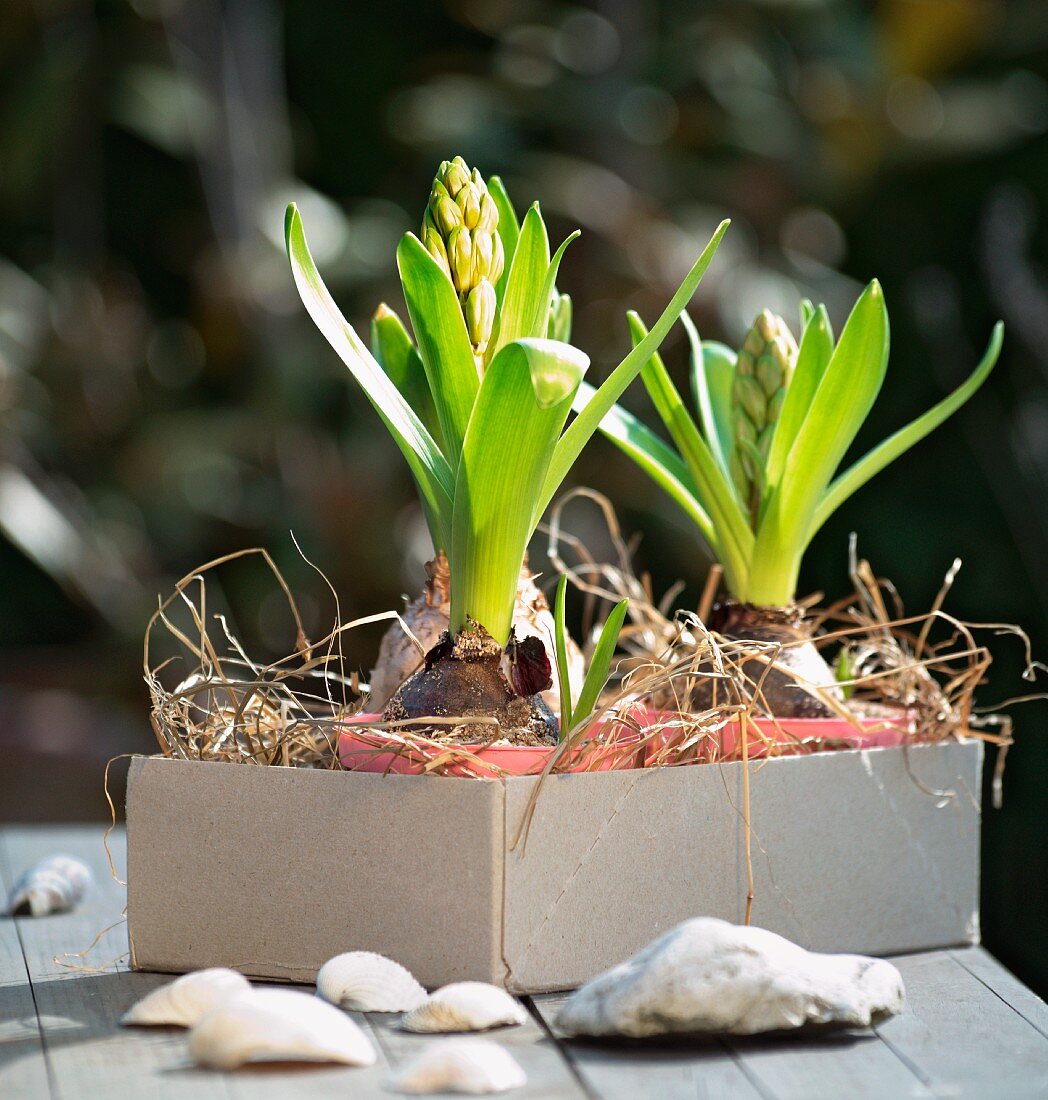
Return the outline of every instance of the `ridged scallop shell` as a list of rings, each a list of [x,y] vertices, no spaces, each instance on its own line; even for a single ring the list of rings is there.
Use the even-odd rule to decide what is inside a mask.
[[[333,1062],[359,1066],[374,1065],[377,1055],[369,1039],[351,1018],[324,1001],[303,992],[271,989],[252,989],[209,1012],[190,1030],[188,1038],[189,1054],[200,1066],[229,1071],[249,1062],[280,1061]]]
[[[423,1003],[405,1016],[399,1025],[405,1030],[416,1032],[446,1032],[479,1031],[501,1026],[523,1024],[528,1019],[526,1010],[507,992],[495,986],[478,982],[458,982],[439,988]]]
[[[250,991],[251,987],[247,979],[238,972],[224,968],[211,968],[189,973],[153,991],[130,1008],[121,1019],[123,1025],[162,1025],[191,1027],[204,1015],[232,998]]]
[[[440,1092],[455,1092],[475,1095],[499,1093],[526,1085],[526,1076],[522,1068],[507,1050],[493,1041],[477,1038],[459,1038],[433,1042],[395,1076],[392,1083],[400,1091],[413,1094]]]
[[[426,1001],[426,991],[408,970],[389,958],[377,953],[358,951],[337,955],[323,965],[317,975],[317,993],[325,1000],[349,1010],[383,1012],[408,1012]]]
[[[12,916],[29,915],[36,917],[70,910],[82,900],[93,879],[90,869],[80,860],[64,855],[56,855],[47,858],[28,869],[16,883],[8,898],[7,912]]]

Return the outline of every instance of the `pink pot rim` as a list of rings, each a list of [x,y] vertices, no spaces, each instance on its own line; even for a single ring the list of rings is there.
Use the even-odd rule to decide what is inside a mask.
[[[445,774],[469,777],[499,778],[505,775],[535,775],[544,771],[557,746],[495,745],[475,743],[406,743],[393,732],[367,728],[367,723],[381,720],[378,714],[359,714],[347,719],[339,733],[338,752],[341,765],[348,770],[404,774],[423,774],[427,763],[445,753],[463,753],[473,758],[445,764]],[[760,744],[749,749],[753,759],[767,754],[766,738],[784,745],[832,742],[837,749],[860,749],[898,746],[905,740],[910,723],[894,724],[885,719],[858,723],[862,729],[842,718],[786,719],[748,718],[749,724],[762,736]],[[640,733],[620,724],[620,736],[609,738],[607,752],[597,748],[575,768],[569,761],[567,772],[605,771],[639,764],[630,756],[629,745],[642,739]],[[656,736],[662,743],[647,756],[661,755],[661,763],[674,763],[679,752],[673,746],[674,729],[670,725]],[[728,740],[733,752],[739,719],[727,722],[718,732],[723,742]],[[645,713],[637,716],[641,723],[654,721],[654,712],[644,707]],[[680,763],[707,763],[700,757]],[[366,727],[360,734],[348,727]],[[383,740],[392,747],[383,752]]]

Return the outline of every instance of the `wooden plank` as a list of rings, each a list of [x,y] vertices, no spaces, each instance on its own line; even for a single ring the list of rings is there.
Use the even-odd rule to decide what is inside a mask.
[[[328,1066],[257,1066],[226,1075],[200,1069],[188,1062],[184,1031],[177,1029],[123,1029],[117,1022],[124,1011],[145,993],[171,980],[171,976],[129,972],[124,962],[101,973],[85,973],[63,967],[54,959],[60,953],[85,949],[100,931],[118,920],[124,904],[124,890],[110,878],[101,843],[100,828],[50,829],[7,828],[0,837],[9,865],[22,868],[47,855],[61,851],[85,860],[96,875],[95,887],[74,913],[18,921],[42,1030],[55,1097],[64,1100],[103,1096],[157,1097],[166,1100],[199,1100],[203,1097],[283,1099],[289,1096],[311,1098],[356,1096],[366,1100],[389,1100],[383,1085],[389,1070],[381,1055],[378,1065],[366,1069]],[[120,923],[105,934],[84,962],[99,965],[126,953],[126,927]],[[123,867],[123,837],[116,837],[112,848],[119,867]]]
[[[836,1100],[840,1098],[878,1100],[887,1097],[927,1098],[933,1096],[914,1072],[872,1031],[846,1031],[725,1039],[726,1044],[764,1094],[777,1100]]]
[[[530,1083],[514,1096],[557,1098],[710,1097],[747,1100],[816,1100],[820,1097],[941,1096],[1003,1098],[1048,1095],[1048,1007],[980,948],[897,957],[908,991],[907,1011],[868,1034],[833,1034],[648,1043],[557,1041],[548,1029],[564,995],[541,996],[527,1001],[538,1022],[491,1033],[521,1061]],[[0,833],[0,887],[37,859],[62,851],[86,860],[98,878],[90,897],[73,914],[0,921],[0,1095],[67,1098],[128,1095],[176,1100],[216,1096],[233,1100],[331,1097],[388,1098],[389,1070],[439,1038],[399,1032],[396,1015],[354,1015],[376,1042],[380,1063],[369,1069],[293,1066],[257,1067],[223,1075],[190,1066],[181,1030],[121,1030],[116,1021],[134,1000],[171,977],[127,972],[126,961],[93,974],[63,967],[54,956],[86,948],[101,930],[119,920],[125,892],[108,874],[98,827],[83,829],[9,828]],[[126,952],[126,930],[119,924],[105,933],[84,964],[100,965]],[[113,847],[119,868],[124,864],[122,836],[116,835]]]
[[[661,1100],[693,1100],[768,1100],[773,1094],[764,1090],[718,1040],[677,1040],[653,1042],[628,1041],[619,1039],[603,1042],[557,1038],[558,1042],[591,1095],[609,1100],[635,1100],[640,1097],[657,1097]],[[553,1021],[567,994],[549,994],[530,998],[533,1008],[543,1021],[551,1036],[556,1036]]]
[[[16,921],[3,916],[0,920],[0,1096],[21,1097],[49,1097],[51,1093],[41,1031]],[[6,901],[14,880],[0,850],[0,896]]]
[[[926,1098],[932,1095],[914,1072],[873,1031],[712,1039],[668,1039],[656,1042],[582,1043],[575,1039],[565,1043],[574,1064],[591,1088],[601,1096],[624,1098],[639,1095],[642,1087],[651,1087],[667,1097],[720,1096],[760,1097],[779,1100],[836,1100],[843,1096],[879,1100],[884,1096]],[[547,1023],[551,1022],[565,995],[556,995],[533,999]]]
[[[951,950],[952,957],[1002,999],[1048,1040],[1048,1004],[1018,979],[981,946]]]
[[[527,1078],[527,1086],[512,1093],[514,1098],[542,1100],[583,1100],[588,1095],[576,1078],[568,1062],[556,1043],[551,1041],[546,1032],[532,1017],[523,1025],[497,1029],[484,1033],[484,1037],[493,1040],[508,1050],[523,1068]],[[415,1034],[399,1030],[400,1014],[369,1013],[367,1017],[377,1035],[391,1066],[398,1067],[413,1058],[428,1046],[447,1037]]]
[[[948,952],[931,952],[893,958],[902,973],[907,989],[907,1008],[903,1014],[877,1026],[878,1034],[936,1095],[1001,1100],[1048,1096],[1048,1044],[1037,1029]]]

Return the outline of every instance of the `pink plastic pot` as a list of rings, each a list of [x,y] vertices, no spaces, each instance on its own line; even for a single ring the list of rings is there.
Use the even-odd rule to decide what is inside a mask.
[[[359,714],[353,717],[340,732],[338,746],[340,763],[346,770],[402,774],[423,774],[431,763],[451,754],[468,753],[473,759],[450,760],[440,768],[442,774],[467,777],[497,778],[503,775],[536,775],[543,771],[556,751],[556,747],[443,743],[429,742],[414,736],[409,745],[392,733],[372,728],[358,728],[382,720],[380,715]],[[633,730],[624,728],[619,736],[608,740],[608,745],[575,750],[566,770],[577,772],[642,767],[646,750]]]
[[[775,755],[792,755],[839,749],[861,749],[897,746],[905,740],[911,724],[911,716],[901,711],[897,717],[859,722],[858,726],[844,719],[832,718],[782,719],[750,718],[745,722],[748,732],[746,748],[749,760],[767,757],[774,747]],[[651,740],[647,762],[668,764],[742,759],[742,719],[736,719],[705,735],[699,735],[678,716],[647,711],[643,713],[633,710],[634,718],[642,725],[666,724]],[[674,721],[682,723],[680,729],[674,728]]]
[[[473,759],[448,760],[439,768],[444,775],[496,778],[502,775],[535,775],[544,771],[555,751],[555,747],[463,744],[442,744],[415,738],[409,744],[392,733],[367,726],[382,719],[379,715],[359,714],[340,731],[338,747],[340,763],[347,770],[401,774],[422,774],[444,755],[467,752]],[[566,771],[576,772],[635,768],[658,762],[664,764],[700,763],[741,758],[741,721],[736,720],[696,741],[693,729],[672,727],[676,716],[636,706],[628,713],[641,728],[663,722],[667,726],[653,735],[638,735],[632,727],[612,720],[598,728],[598,736],[605,744],[573,750]],[[843,719],[749,719],[748,757],[755,760],[768,755],[770,743],[776,746],[776,755],[800,754],[830,749],[859,749],[900,745],[908,733],[909,717],[902,713],[898,719],[859,723],[861,730]],[[607,735],[608,724],[618,727],[618,734]]]

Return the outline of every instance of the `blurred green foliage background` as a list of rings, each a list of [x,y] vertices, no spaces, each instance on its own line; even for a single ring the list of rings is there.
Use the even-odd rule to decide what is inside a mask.
[[[582,227],[559,279],[576,303],[576,340],[605,371],[627,348],[626,307],[653,317],[723,215],[734,223],[692,309],[703,335],[737,343],[763,305],[794,318],[801,295],[826,301],[838,326],[862,283],[876,274],[885,286],[894,330],[888,381],[860,444],[879,438],[934,402],[970,370],[997,316],[1007,321],[1006,353],[991,382],[963,412],[855,497],[816,539],[801,587],[846,594],[848,533],[914,611],[927,609],[955,555],[966,561],[947,607],[963,619],[1023,624],[1040,654],[1048,653],[1048,283],[1043,266],[1048,218],[1048,16],[1043,0],[726,0],[722,2],[507,0],[350,4],[340,0],[7,0],[0,10],[0,818],[30,820],[101,818],[103,761],[151,745],[141,673],[141,631],[159,592],[204,560],[249,545],[269,547],[301,598],[308,628],[319,633],[334,613],[327,590],[293,548],[290,531],[338,589],[344,618],[390,608],[419,587],[427,543],[406,470],[381,426],[298,305],[281,247],[283,205],[300,203],[325,277],[361,329],[380,300],[398,301],[393,248],[403,231],[417,226],[435,164],[454,153],[506,179],[520,207],[537,197],[557,234]],[[1034,901],[1048,878],[1045,703],[1018,709],[1002,809],[985,811],[984,928],[988,944],[1029,982],[1048,988],[1048,914]],[[673,510],[626,460],[596,439],[574,477],[613,495],[626,532],[644,531],[636,559],[660,592],[681,577],[693,606],[709,563]],[[294,639],[279,594],[252,563],[226,570],[221,596],[242,637],[261,652],[287,653]],[[1020,645],[1001,638],[994,677],[977,698],[984,706],[1024,691]],[[380,636],[378,627],[347,639],[348,660],[367,670]],[[581,505],[569,514],[574,530],[600,551],[598,518]],[[676,338],[666,356],[683,373],[683,348]]]

